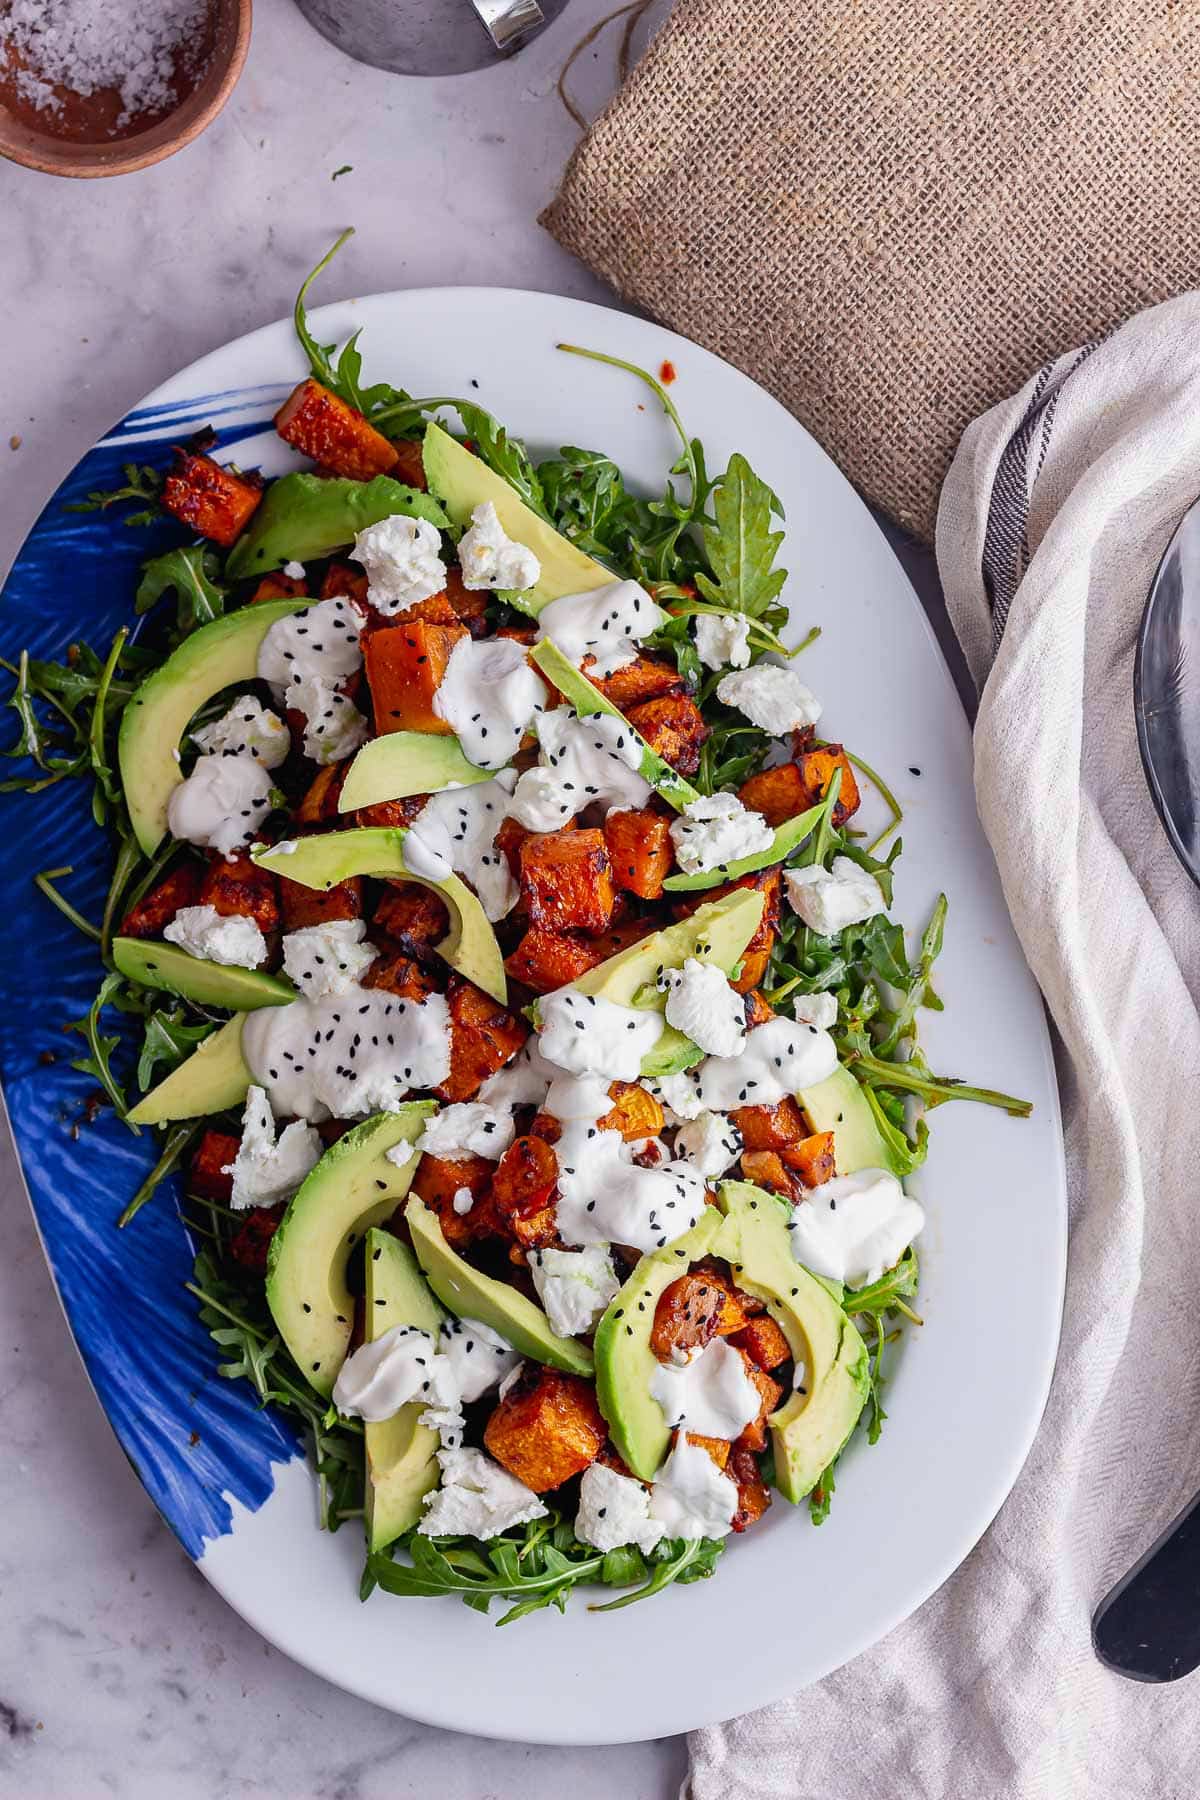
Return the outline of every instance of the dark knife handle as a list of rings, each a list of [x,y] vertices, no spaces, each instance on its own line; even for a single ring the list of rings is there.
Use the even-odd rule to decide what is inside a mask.
[[[1116,1673],[1145,1682],[1175,1681],[1200,1666],[1200,1492],[1100,1604],[1093,1618],[1093,1643],[1098,1658]]]

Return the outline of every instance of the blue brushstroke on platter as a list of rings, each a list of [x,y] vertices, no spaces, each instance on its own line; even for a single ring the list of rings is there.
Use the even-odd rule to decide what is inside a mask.
[[[7,920],[20,920],[0,961],[0,1078],[39,1229],[72,1332],[94,1387],[123,1448],[161,1513],[193,1557],[212,1539],[233,1529],[229,1497],[257,1510],[273,1490],[272,1466],[302,1453],[289,1423],[258,1406],[249,1384],[218,1378],[215,1348],[183,1283],[190,1279],[193,1249],[179,1215],[179,1189],[172,1183],[120,1233],[114,1221],[158,1157],[154,1133],[132,1134],[106,1107],[88,1122],[95,1080],[69,1067],[86,1046],[63,1028],[86,1013],[103,972],[95,947],[31,886],[36,870],[73,864],[74,875],[60,884],[83,915],[99,921],[112,863],[107,838],[92,825],[90,781],[66,780],[40,795],[4,794],[0,905]],[[223,448],[262,432],[273,410],[263,389],[135,410],[80,462],[43,510],[5,582],[0,609],[0,654],[14,663],[23,647],[33,655],[60,658],[76,638],[103,652],[117,627],[130,621],[141,561],[183,539],[169,520],[138,530],[122,525],[118,511],[73,514],[63,508],[93,491],[121,485],[121,465],[132,459],[162,468],[179,440],[213,419]],[[109,1007],[104,1029],[117,1031],[123,1022]]]

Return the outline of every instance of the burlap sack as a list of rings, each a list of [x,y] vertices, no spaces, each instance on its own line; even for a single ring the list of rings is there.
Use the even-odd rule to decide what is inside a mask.
[[[1102,333],[1134,310],[1200,283],[1200,4],[1195,0],[682,0],[630,79],[583,140],[542,223],[629,300],[733,362],[768,387],[817,437],[868,497],[917,534],[932,539],[936,497],[955,445],[969,420],[1022,382],[1030,366]]]

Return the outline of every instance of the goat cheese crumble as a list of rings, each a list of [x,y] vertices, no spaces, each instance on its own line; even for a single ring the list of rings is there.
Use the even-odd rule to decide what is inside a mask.
[[[830,871],[818,866],[786,871],[784,879],[789,903],[807,926],[822,936],[829,936],[886,910],[886,902],[877,879],[846,856],[834,857]]]
[[[255,970],[267,958],[267,943],[256,920],[241,914],[224,915],[208,904],[182,907],[164,929],[164,939],[195,957],[225,966],[239,966]]]
[[[657,984],[666,992],[665,1016],[667,1023],[682,1033],[707,1054],[730,1057],[739,1055],[746,1041],[745,1005],[718,966],[689,957],[681,968],[665,969]]]
[[[470,591],[485,590],[525,591],[537,584],[541,574],[541,565],[535,553],[526,546],[509,538],[491,500],[476,505],[471,514],[471,524],[460,539],[458,553],[464,588]]]
[[[308,1000],[318,1000],[330,995],[346,994],[358,985],[360,978],[380,954],[376,946],[365,941],[366,924],[360,918],[327,921],[290,932],[282,940],[283,969],[301,996]]]
[[[190,735],[202,752],[217,755],[247,754],[268,769],[273,769],[286,760],[290,750],[290,735],[284,721],[268,709],[253,694],[243,694],[236,699],[221,718],[209,724],[195,728]]]
[[[925,1215],[920,1203],[905,1194],[898,1180],[891,1173],[874,1168],[835,1178],[809,1191],[793,1212],[789,1227],[793,1254],[807,1269],[853,1288],[871,1284],[895,1263],[924,1227]]]
[[[749,632],[750,620],[744,615],[731,615],[699,614],[694,616],[693,623],[696,648],[702,662],[711,669],[729,668],[742,669],[750,662]]]
[[[722,792],[709,796],[702,796],[688,803],[669,828],[679,868],[686,874],[703,873],[771,848],[775,835],[760,813],[745,808],[736,795]]]
[[[573,1337],[590,1332],[619,1290],[620,1284],[614,1273],[607,1245],[595,1244],[578,1251],[566,1251],[548,1248],[531,1252],[529,1266],[535,1289],[554,1331],[560,1336]]]
[[[538,615],[538,640],[549,638],[577,668],[589,654],[594,660],[588,673],[602,678],[635,660],[638,643],[665,625],[667,617],[637,581],[619,580],[588,592],[563,596],[547,604]]]
[[[545,1515],[547,1508],[532,1491],[482,1451],[470,1447],[439,1450],[438,1460],[442,1470],[442,1485],[426,1498],[427,1511],[417,1530],[425,1536],[464,1535],[486,1540]]]
[[[646,1554],[654,1549],[665,1532],[665,1524],[649,1516],[650,1495],[640,1482],[600,1463],[593,1463],[585,1470],[580,1482],[579,1505],[574,1524],[575,1538],[605,1553],[626,1545],[633,1545]]]
[[[717,697],[721,702],[742,712],[752,723],[773,736],[781,736],[792,730],[815,725],[821,716],[823,707],[794,669],[769,663],[761,663],[752,668],[740,669],[722,678],[717,687]]]
[[[515,1130],[511,1109],[494,1107],[481,1101],[450,1104],[443,1107],[430,1118],[416,1147],[420,1153],[451,1161],[460,1161],[475,1155],[498,1161],[513,1141]]]
[[[446,589],[446,566],[441,557],[441,533],[430,521],[396,514],[365,528],[356,535],[352,554],[368,575],[368,601],[377,612],[389,617]]]
[[[312,1127],[299,1121],[288,1124],[276,1141],[275,1119],[265,1089],[251,1084],[243,1113],[241,1141],[234,1162],[221,1170],[233,1177],[231,1204],[236,1210],[275,1206],[291,1198],[325,1151],[321,1138]]]

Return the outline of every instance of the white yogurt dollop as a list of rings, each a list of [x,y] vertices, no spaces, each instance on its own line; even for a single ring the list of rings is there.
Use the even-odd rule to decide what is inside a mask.
[[[589,592],[563,596],[547,604],[538,615],[538,639],[550,639],[577,668],[589,654],[595,659],[589,673],[603,678],[634,660],[640,640],[660,629],[667,617],[637,581],[619,580]]]
[[[502,769],[512,758],[535,717],[541,712],[547,697],[546,685],[528,660],[525,647],[516,640],[497,638],[477,641],[465,636],[456,642],[433,700],[433,711],[448,723],[458,737],[465,757],[479,768]]]
[[[419,1003],[376,989],[353,988],[312,1001],[301,999],[287,1006],[261,1008],[244,1016],[242,1050],[255,1081],[267,1089],[275,1114],[319,1122],[327,1117],[356,1118],[372,1112],[397,1110],[413,1090],[437,1087],[448,1077],[450,1064],[449,1009],[444,995],[432,994]]]
[[[757,1389],[748,1376],[740,1353],[723,1338],[716,1338],[683,1363],[656,1363],[650,1382],[650,1392],[661,1407],[670,1430],[682,1428],[702,1436],[731,1441],[759,1414],[761,1400]]]
[[[737,1489],[733,1481],[720,1470],[704,1448],[693,1444],[681,1432],[672,1452],[654,1482],[649,1509],[651,1517],[662,1522],[669,1537],[691,1540],[721,1538],[730,1531],[737,1503]]]
[[[664,1020],[656,1011],[631,1008],[598,996],[582,995],[567,986],[543,997],[539,1003],[540,1033],[538,1046],[543,1057],[570,1073],[579,1075],[594,1074],[609,1080],[636,1080],[642,1061],[663,1034]]]
[[[632,729],[622,719],[603,713],[579,719],[570,708],[562,707],[541,715],[536,726],[541,751],[539,766],[520,775],[508,811],[530,830],[543,832],[561,829],[569,818],[591,803],[610,809],[643,807],[653,789],[640,773],[641,747]]]
[[[831,1036],[819,1028],[777,1016],[750,1031],[740,1055],[730,1058],[710,1057],[687,1077],[705,1109],[726,1113],[742,1106],[771,1105],[823,1080],[837,1068],[837,1051]]]
[[[269,813],[272,784],[268,768],[249,755],[200,755],[189,775],[172,791],[168,801],[168,826],[174,838],[214,849],[226,857],[253,840]]]
[[[452,786],[432,796],[408,830],[404,840],[404,859],[412,873],[443,882],[453,871],[465,876],[475,889],[488,919],[494,922],[508,915],[520,894],[503,851],[496,848],[495,839],[506,813],[516,776],[513,770],[501,770],[494,781],[465,786]]]
[[[789,1227],[793,1254],[797,1261],[814,1273],[842,1282],[851,1289],[869,1285],[895,1264],[924,1227],[925,1215],[920,1203],[905,1194],[898,1180],[888,1171],[869,1169],[836,1178],[811,1190],[793,1211]]]

